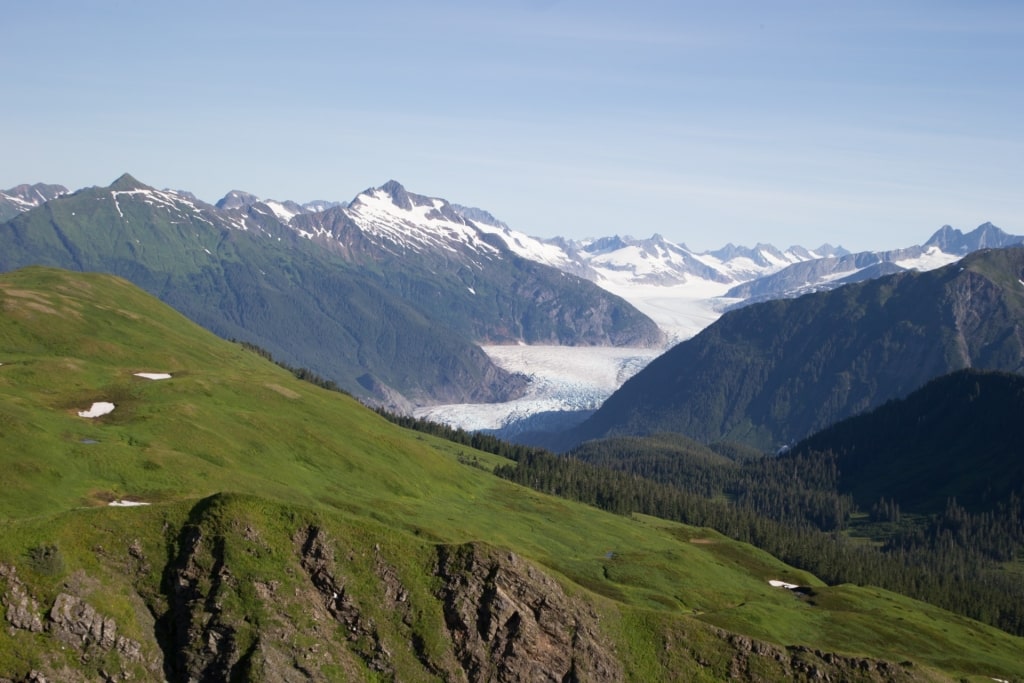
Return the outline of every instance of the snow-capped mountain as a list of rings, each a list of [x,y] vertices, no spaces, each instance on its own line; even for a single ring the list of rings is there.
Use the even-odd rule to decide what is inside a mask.
[[[454,316],[469,324],[468,332],[474,340],[485,343],[560,344],[574,346],[661,346],[665,340],[657,325],[630,304],[585,278],[569,276],[568,260],[557,247],[512,231],[484,211],[455,206],[446,200],[412,193],[394,180],[361,192],[347,204],[316,213],[308,212],[291,217],[287,224],[296,234],[324,247],[353,264],[370,267],[376,275],[403,292],[410,303],[446,318]]]
[[[728,309],[761,300],[792,297],[909,269],[930,271],[979,248],[1024,242],[987,223],[967,235],[946,225],[922,245],[886,251],[854,253],[827,243],[813,249],[795,245],[783,250],[764,242],[751,247],[728,244],[717,250],[699,253],[656,234],[647,239],[613,236],[578,241],[563,238],[539,239],[518,231],[483,209],[454,204],[442,199],[413,194],[395,181],[359,193],[343,211],[295,215],[287,223],[302,236],[351,252],[382,244],[394,254],[443,254],[446,268],[456,262],[478,270],[496,258],[502,246],[521,258],[581,277],[625,299],[659,325],[670,344],[690,338],[719,318]],[[567,351],[577,362],[567,363],[562,351],[545,345],[518,347],[507,353],[504,346],[483,346],[502,370],[531,379],[526,394],[510,403],[442,405],[421,408],[416,414],[470,429],[494,430],[508,437],[539,414],[566,412],[578,416],[597,408],[616,386],[608,377],[628,378],[622,367],[634,373],[655,355],[648,349],[623,348],[616,353],[578,347]]]
[[[416,254],[423,255],[443,253],[458,257],[481,257],[486,260],[497,257],[499,250],[485,239],[485,233],[475,228],[473,223],[463,218],[444,199],[432,198],[408,192],[397,181],[391,181],[379,187],[369,189],[359,194],[344,208],[321,215],[304,215],[294,225],[305,237],[346,241],[354,226],[374,243],[396,254]]]
[[[0,191],[0,221],[6,220],[20,213],[36,207],[50,200],[68,193],[68,189],[61,185],[37,183],[32,185],[22,184],[4,191]]]

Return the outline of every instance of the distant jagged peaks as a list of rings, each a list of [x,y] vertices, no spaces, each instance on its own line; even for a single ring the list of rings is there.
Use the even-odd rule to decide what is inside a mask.
[[[481,223],[505,230],[509,229],[508,225],[491,214],[487,211],[479,208],[463,206],[458,204],[450,204],[451,207],[454,212],[462,217],[475,223]]]
[[[626,235],[577,240],[559,238],[539,239],[516,231],[483,209],[461,206],[440,198],[411,193],[395,178],[357,195],[350,204],[321,201],[301,203],[260,198],[248,192],[233,189],[215,205],[232,226],[245,230],[255,227],[272,232],[284,225],[301,237],[333,240],[347,254],[355,247],[350,241],[357,234],[387,239],[394,248],[468,254],[464,249],[489,254],[502,244],[519,256],[585,278],[629,300],[633,285],[677,286],[702,282],[708,286],[730,285],[721,295],[729,299],[743,300],[723,306],[776,298],[786,298],[904,269],[925,270],[943,265],[978,249],[1024,243],[1024,237],[1010,236],[988,222],[967,234],[945,225],[925,245],[880,252],[853,253],[826,243],[812,251],[798,245],[782,250],[763,242],[750,247],[727,244],[719,250],[699,252],[655,234],[643,240]],[[156,192],[126,172],[109,187],[113,192]],[[26,201],[6,200],[0,192],[0,222],[37,206]],[[201,204],[188,192],[161,193],[163,202],[185,199],[198,208]]]
[[[0,192],[0,195],[8,198],[17,198],[34,205],[44,202],[68,193],[68,189],[62,185],[54,184],[34,183],[36,184],[21,184],[7,190]]]
[[[242,209],[252,205],[261,201],[261,199],[253,194],[239,190],[231,190],[221,199],[215,204],[216,208],[223,210]]]
[[[739,258],[747,258],[759,266],[768,267],[773,266],[773,260],[768,257],[774,257],[775,262],[787,260],[786,258],[777,248],[770,244],[758,243],[753,248],[742,246],[738,246],[730,243],[721,249],[707,253],[723,261],[729,261]],[[801,247],[801,252],[806,253]]]
[[[347,206],[347,202],[340,201],[320,200],[314,200],[300,204],[303,210],[310,212],[317,213],[325,211],[329,209],[339,207],[343,208]]]
[[[584,247],[584,251],[595,254],[606,253],[622,249],[628,246],[628,242],[618,235],[594,239]]]
[[[343,207],[348,206],[346,202],[323,200],[314,200],[300,204],[293,200],[278,201],[270,199],[263,199],[253,194],[238,190],[232,190],[216,203],[216,208],[223,210],[231,210],[246,209],[251,206],[262,203],[271,207],[277,214],[285,216],[306,213],[319,213],[335,207]],[[277,211],[278,207],[284,211]]]
[[[925,243],[926,247],[935,246],[947,253],[965,255],[971,252],[987,248],[999,248],[1024,243],[1024,237],[1008,234],[990,222],[986,222],[967,234],[948,225],[943,226]]]
[[[61,185],[53,184],[36,183],[34,184],[21,184],[4,191],[0,191],[0,221],[4,221],[53,199],[68,194],[67,188]]]

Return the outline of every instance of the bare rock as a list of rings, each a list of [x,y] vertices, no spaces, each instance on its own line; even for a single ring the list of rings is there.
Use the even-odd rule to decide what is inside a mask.
[[[624,677],[621,665],[613,655],[611,644],[601,633],[596,614],[583,602],[567,595],[556,581],[530,564],[508,553],[502,554],[475,544],[456,547],[440,546],[437,573],[445,583],[440,592],[447,625],[456,654],[469,681],[525,682],[618,681]]]
[[[18,579],[16,570],[13,566],[0,564],[0,577],[7,580],[7,589],[4,593],[2,599],[3,604],[6,609],[6,619],[14,628],[26,630],[32,632],[38,633],[44,630],[40,607],[37,601],[29,595],[23,583]]]
[[[73,644],[86,646],[93,644],[105,651],[113,649],[117,639],[116,624],[113,619],[99,615],[93,607],[79,598],[62,592],[57,597],[50,611],[51,630],[57,638]]]
[[[383,643],[376,625],[364,615],[358,603],[346,588],[345,581],[338,572],[332,543],[323,529],[317,526],[309,526],[297,533],[294,540],[299,548],[301,566],[306,572],[312,584],[320,594],[320,599],[330,616],[346,628],[350,646],[372,671],[392,676],[391,654]]]

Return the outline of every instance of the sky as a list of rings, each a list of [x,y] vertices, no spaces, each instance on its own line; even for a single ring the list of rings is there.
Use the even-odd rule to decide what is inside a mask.
[[[768,242],[780,247],[837,244],[852,250],[896,248],[921,243],[946,223],[966,231],[988,220],[1014,235],[1024,232],[1024,3],[1015,1],[840,2],[545,0],[342,2],[37,0],[5,3],[0,19],[0,189],[33,182],[60,183],[72,189],[109,183],[126,171],[153,187],[188,190],[211,204],[234,188],[274,200],[345,200],[394,178],[410,191],[488,210],[515,229],[538,237],[663,236],[697,250]]]

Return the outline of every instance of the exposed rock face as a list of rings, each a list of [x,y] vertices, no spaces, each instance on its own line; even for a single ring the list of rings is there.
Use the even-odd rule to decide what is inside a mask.
[[[882,660],[845,656],[800,646],[784,648],[738,635],[718,630],[717,635],[730,644],[735,652],[728,669],[728,679],[750,681],[759,679],[758,671],[764,671],[767,664],[778,672],[778,680],[837,682],[841,681],[888,682],[914,681],[921,679],[913,669]]]
[[[153,676],[162,669],[159,659],[146,655],[142,643],[118,634],[116,620],[101,614],[90,604],[80,597],[64,592],[59,593],[44,620],[39,602],[31,596],[13,566],[0,564],[0,578],[6,581],[7,587],[2,596],[2,603],[6,609],[6,619],[12,628],[35,633],[47,633],[61,644],[61,651],[67,646],[80,654],[80,661],[85,669],[94,656],[101,656],[105,662],[117,662],[121,668],[115,672],[102,669],[97,671],[105,681],[120,681],[133,679],[132,664],[139,664]],[[87,672],[65,668],[49,672],[32,670],[22,680],[38,683],[53,680],[71,681],[90,680]],[[110,652],[114,658],[105,657]]]
[[[105,651],[112,649],[118,641],[116,622],[111,618],[102,616],[90,605],[79,598],[65,593],[59,593],[49,613],[49,617],[52,629],[57,638],[70,644],[93,645]]]
[[[438,574],[445,582],[441,592],[447,625],[456,653],[469,681],[530,682],[623,681],[622,667],[615,657],[610,643],[601,635],[596,614],[582,601],[569,597],[553,579],[511,553],[503,554],[472,544],[455,548],[439,547]]]
[[[89,602],[106,580],[74,569],[47,610],[12,565],[0,565],[0,601],[11,637],[36,649],[19,670],[0,670],[0,682],[167,680],[172,682],[239,681],[383,681],[436,680],[469,683],[600,683],[639,679],[628,653],[619,652],[601,618],[613,619],[585,594],[574,595],[538,566],[509,552],[476,543],[437,547],[432,569],[429,545],[413,565],[395,561],[400,545],[387,547],[307,520],[268,532],[238,517],[229,497],[215,496],[196,504],[182,529],[164,528],[171,551],[158,594],[148,569],[157,561],[138,539],[126,540],[119,553],[95,548],[111,575],[118,573],[145,598],[149,613],[133,624],[119,623]],[[797,647],[783,647],[713,628],[689,617],[668,617],[647,655],[659,680],[834,681],[895,681],[932,680],[928,673],[915,667]],[[121,632],[144,633],[140,643]]]
[[[393,672],[390,662],[390,654],[382,644],[380,636],[372,621],[365,618],[356,602],[346,589],[344,581],[336,576],[334,553],[324,531],[319,527],[311,526],[297,533],[301,549],[301,562],[325,607],[331,616],[345,627],[348,639],[370,670],[390,676]]]
[[[6,609],[6,618],[12,627],[38,633],[44,630],[43,624],[40,614],[40,607],[37,601],[28,594],[23,583],[18,578],[15,568],[9,565],[0,565],[0,577],[7,580],[7,590],[4,594],[2,603]]]
[[[221,619],[223,594],[233,583],[230,569],[225,566],[223,539],[207,538],[199,527],[190,525],[183,531],[178,560],[165,574],[168,587],[170,608],[165,617],[170,638],[165,642],[165,655],[174,653],[168,662],[171,672],[190,681],[206,681],[227,680],[240,673],[239,667],[243,654],[239,648],[234,625]],[[213,561],[208,565],[204,562],[207,552]]]

